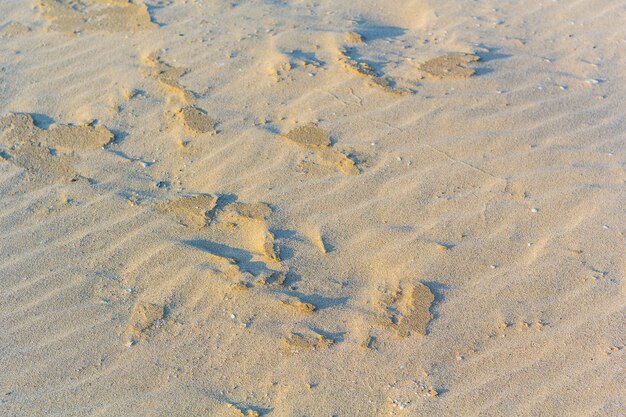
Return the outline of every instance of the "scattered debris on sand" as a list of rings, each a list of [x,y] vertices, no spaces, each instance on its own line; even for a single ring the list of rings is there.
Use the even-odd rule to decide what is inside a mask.
[[[379,340],[374,336],[370,335],[368,335],[368,337],[364,340],[362,342],[359,346],[361,350],[378,350],[380,346]]]

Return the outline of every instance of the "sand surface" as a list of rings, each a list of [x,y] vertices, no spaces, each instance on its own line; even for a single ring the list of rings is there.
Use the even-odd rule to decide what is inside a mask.
[[[0,416],[323,416],[625,416],[626,268],[626,6],[619,0],[556,1],[320,0],[2,0],[0,4]]]

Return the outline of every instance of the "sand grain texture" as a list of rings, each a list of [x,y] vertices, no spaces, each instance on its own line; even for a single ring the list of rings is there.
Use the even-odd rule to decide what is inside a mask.
[[[400,416],[623,416],[626,405],[624,394],[626,238],[625,6],[619,0],[555,1],[350,0],[287,1],[131,0],[1,0],[0,11],[0,416]]]

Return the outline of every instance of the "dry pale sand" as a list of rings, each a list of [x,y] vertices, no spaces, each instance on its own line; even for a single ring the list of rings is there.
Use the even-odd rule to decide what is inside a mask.
[[[626,416],[624,356],[626,351],[626,5],[620,0],[555,1],[440,0],[1,0],[0,9],[0,416]]]

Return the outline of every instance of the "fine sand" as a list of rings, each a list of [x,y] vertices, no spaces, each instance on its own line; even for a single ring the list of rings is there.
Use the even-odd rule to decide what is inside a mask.
[[[626,7],[622,0],[553,1],[439,0],[1,0],[0,9],[0,416],[215,416],[219,417],[490,416],[625,416],[626,273]]]

